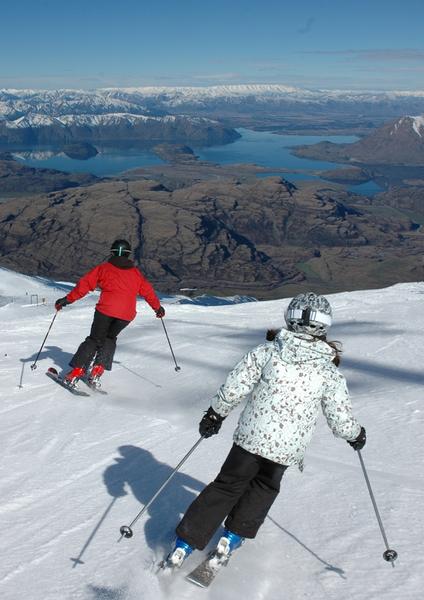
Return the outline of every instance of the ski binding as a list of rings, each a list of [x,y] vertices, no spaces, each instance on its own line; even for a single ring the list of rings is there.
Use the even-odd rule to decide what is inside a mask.
[[[84,391],[79,389],[74,385],[68,384],[58,372],[55,368],[51,367],[46,371],[46,375],[51,379],[73,394],[79,396],[89,397],[91,395]]]

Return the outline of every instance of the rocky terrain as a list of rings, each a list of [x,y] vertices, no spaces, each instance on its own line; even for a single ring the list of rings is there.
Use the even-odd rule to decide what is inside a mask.
[[[46,192],[91,184],[99,179],[93,175],[81,173],[66,173],[52,169],[39,169],[28,167],[13,159],[10,154],[4,153],[0,155],[0,198],[5,196]]]
[[[269,168],[247,163],[239,164],[220,164],[199,160],[192,149],[185,145],[162,143],[153,147],[152,151],[166,162],[158,165],[146,166],[129,170],[120,174],[121,178],[127,180],[152,179],[159,182],[171,190],[186,187],[202,181],[225,179],[240,183],[249,181],[254,182],[259,174],[275,173],[275,168]],[[280,168],[279,172],[283,173],[287,172],[294,173],[293,169]]]
[[[355,167],[350,167],[346,168],[340,168],[332,170],[322,171],[320,173],[320,177],[323,179],[344,185],[358,184],[363,183],[368,181],[372,178],[370,174],[365,170],[361,168]]]
[[[414,222],[424,226],[424,204],[423,200],[424,196],[424,181],[420,180],[415,181],[411,180],[409,187],[393,186],[386,192],[374,196],[372,204],[377,210],[381,207],[389,207],[395,211],[400,211],[403,216],[408,216]]]
[[[280,297],[311,287],[322,292],[383,286],[399,281],[423,279],[424,236],[410,214],[383,204],[374,206],[368,199],[332,189],[325,184],[312,183],[300,190],[276,176],[245,182],[224,178],[204,181],[172,190],[152,180],[111,180],[36,196],[11,200],[0,205],[0,265],[24,272],[73,281],[97,262],[106,259],[111,240],[121,236],[131,238],[136,261],[160,291],[175,293],[182,287],[197,288],[200,292],[227,294],[241,293],[263,298]]]

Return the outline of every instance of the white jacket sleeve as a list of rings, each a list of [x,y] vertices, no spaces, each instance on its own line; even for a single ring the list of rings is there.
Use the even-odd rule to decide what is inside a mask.
[[[259,346],[245,355],[229,374],[225,382],[212,400],[211,405],[214,410],[222,416],[226,417],[234,407],[240,403],[247,395],[251,393],[255,386],[259,381],[261,377],[263,368],[271,354],[271,346],[263,344]]]
[[[351,404],[345,377],[334,367],[331,371],[325,391],[324,395],[321,400],[322,410],[329,426],[335,436],[347,440],[354,440],[359,434],[361,429],[360,425],[353,415]]]

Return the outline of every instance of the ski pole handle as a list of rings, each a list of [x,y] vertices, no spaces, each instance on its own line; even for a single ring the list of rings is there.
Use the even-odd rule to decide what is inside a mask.
[[[56,311],[51,322],[45,337],[39,350],[35,360],[33,364],[31,366],[31,370],[35,370],[37,367],[37,362],[45,343],[48,336],[55,320],[58,313],[58,311]]]

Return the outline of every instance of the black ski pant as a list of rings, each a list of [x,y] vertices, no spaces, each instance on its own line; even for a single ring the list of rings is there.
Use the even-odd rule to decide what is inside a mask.
[[[234,444],[222,467],[216,479],[205,488],[189,507],[176,529],[176,533],[190,545],[200,550],[204,549],[217,529],[225,519],[225,527],[238,535],[248,538],[254,538],[279,492],[281,479],[287,467],[251,453]]]
[[[105,315],[96,310],[91,328],[90,335],[80,345],[69,364],[73,367],[83,367],[88,368],[94,358],[95,364],[100,364],[107,370],[111,370],[113,358],[115,353],[117,336],[131,321],[128,321]]]

